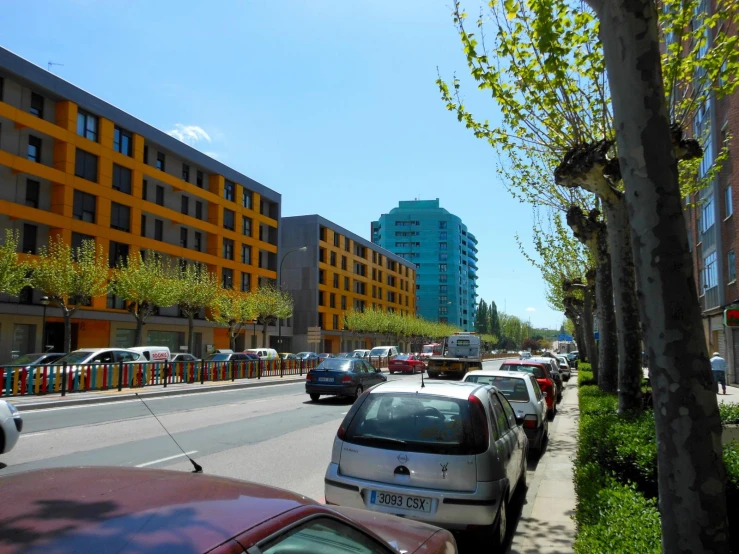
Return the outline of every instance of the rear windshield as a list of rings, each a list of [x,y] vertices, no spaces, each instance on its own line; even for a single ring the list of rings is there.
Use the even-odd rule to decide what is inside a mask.
[[[65,363],[69,365],[83,362],[90,357],[92,353],[88,351],[83,351],[81,352],[73,352],[64,356],[56,361],[55,364],[59,364],[61,365]]]
[[[502,376],[478,375],[470,375],[464,380],[467,382],[473,382],[486,385],[491,385],[497,387],[506,397],[509,401],[516,402],[529,402],[529,396],[526,384],[523,378]]]
[[[34,363],[42,357],[42,354],[26,354],[16,358],[12,361],[12,365],[13,364],[25,365]]]
[[[350,360],[339,358],[327,358],[319,364],[316,369],[321,370],[347,371],[352,368],[352,363]]]
[[[392,450],[457,455],[474,453],[474,441],[469,420],[468,401],[433,396],[383,393],[385,394],[370,394],[360,408],[348,427],[344,440],[353,443]]]
[[[374,357],[377,356],[387,356],[389,352],[389,348],[375,348],[370,351],[369,355]]]
[[[402,354],[394,357],[394,360],[399,361],[407,360],[412,359],[412,356],[406,354]]]
[[[230,356],[230,354],[212,354],[205,360],[208,361],[213,361],[217,362],[224,361],[228,361]]]
[[[537,365],[513,364],[503,364],[500,369],[502,371],[521,371],[529,373],[534,375],[538,379],[545,379],[546,376],[542,367]]]

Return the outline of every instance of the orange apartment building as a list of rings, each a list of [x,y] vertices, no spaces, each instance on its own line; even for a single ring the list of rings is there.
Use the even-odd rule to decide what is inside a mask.
[[[20,251],[32,256],[56,234],[73,244],[92,238],[103,247],[112,268],[120,258],[138,252],[157,252],[168,257],[206,264],[225,286],[251,291],[263,281],[276,281],[281,195],[155,128],[0,47],[0,229],[14,229],[20,233]],[[62,347],[63,329],[57,308],[46,309],[46,336],[42,337],[42,291],[24,290],[18,299],[0,295],[0,362],[10,361],[11,353],[42,351],[47,344],[57,351]],[[96,298],[74,316],[73,347],[132,346],[134,321],[120,300],[111,296]],[[145,341],[150,344],[163,344],[178,352],[185,343],[186,320],[179,317],[178,308],[169,306],[150,318],[145,328]],[[204,355],[209,346],[228,347],[227,333],[202,317],[196,321],[196,355]],[[246,347],[257,344],[257,334],[249,329],[242,345]]]

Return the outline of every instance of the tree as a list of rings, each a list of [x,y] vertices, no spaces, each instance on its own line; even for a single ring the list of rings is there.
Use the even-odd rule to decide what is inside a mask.
[[[127,309],[136,320],[136,327],[134,343],[137,347],[143,344],[143,328],[148,318],[156,312],[158,308],[173,306],[178,299],[178,287],[171,265],[165,262],[161,256],[155,253],[143,258],[139,251],[125,259],[121,260],[113,273],[110,285],[110,289],[113,294],[125,301]]]
[[[271,285],[263,285],[252,293],[252,300],[256,319],[262,325],[263,331],[263,337],[262,346],[267,347],[267,329],[269,325],[273,325],[278,319],[287,319],[293,315],[293,309],[294,305],[292,297],[287,291],[283,291]]]
[[[0,249],[0,293],[7,294],[13,296],[18,296],[23,288],[31,284],[28,274],[30,265],[20,261],[17,250],[19,242],[19,233],[10,229],[5,229],[5,240]]]
[[[488,328],[490,333],[500,338],[501,336],[501,330],[499,317],[496,304],[493,300],[489,307],[489,324]]]
[[[236,351],[236,339],[241,332],[242,328],[250,321],[254,320],[257,316],[252,296],[252,293],[239,292],[232,289],[224,289],[220,288],[214,302],[214,308],[211,313],[211,319],[219,324],[227,327],[231,349]]]
[[[32,285],[41,290],[49,297],[50,304],[60,308],[64,321],[64,347],[66,352],[71,352],[71,318],[80,306],[89,303],[92,298],[104,295],[107,291],[108,265],[101,246],[96,246],[94,240],[83,240],[80,247],[74,249],[59,236],[51,237],[48,247],[41,247],[38,257],[32,264]]]
[[[484,299],[480,299],[477,310],[475,320],[475,331],[479,334],[487,334],[489,331],[488,325],[489,323],[488,308],[486,303]]]
[[[216,300],[221,289],[217,278],[214,273],[209,272],[206,267],[196,264],[189,264],[174,276],[176,292],[175,304],[179,306],[180,310],[188,319],[188,352],[192,353],[194,349],[194,319],[202,310],[214,307]]]
[[[541,341],[533,338],[526,338],[521,342],[521,347],[523,350],[538,351],[541,349]]]

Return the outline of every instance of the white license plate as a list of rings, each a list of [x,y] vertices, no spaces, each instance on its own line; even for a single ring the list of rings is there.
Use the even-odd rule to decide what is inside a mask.
[[[371,491],[370,500],[370,504],[379,506],[390,507],[405,510],[425,512],[427,513],[431,512],[431,499],[412,496],[375,491]]]
[[[320,382],[334,382],[334,378],[332,377],[319,377],[318,380]]]

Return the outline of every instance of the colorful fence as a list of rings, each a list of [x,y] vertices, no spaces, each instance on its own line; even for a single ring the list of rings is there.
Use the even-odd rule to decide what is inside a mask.
[[[71,392],[159,386],[165,387],[169,384],[202,382],[232,381],[239,379],[259,379],[263,377],[280,377],[292,375],[302,375],[317,365],[317,360],[257,360],[251,361],[219,362],[196,361],[190,362],[140,362],[75,365],[52,365],[32,367],[8,365],[0,368],[0,396],[38,395]]]

